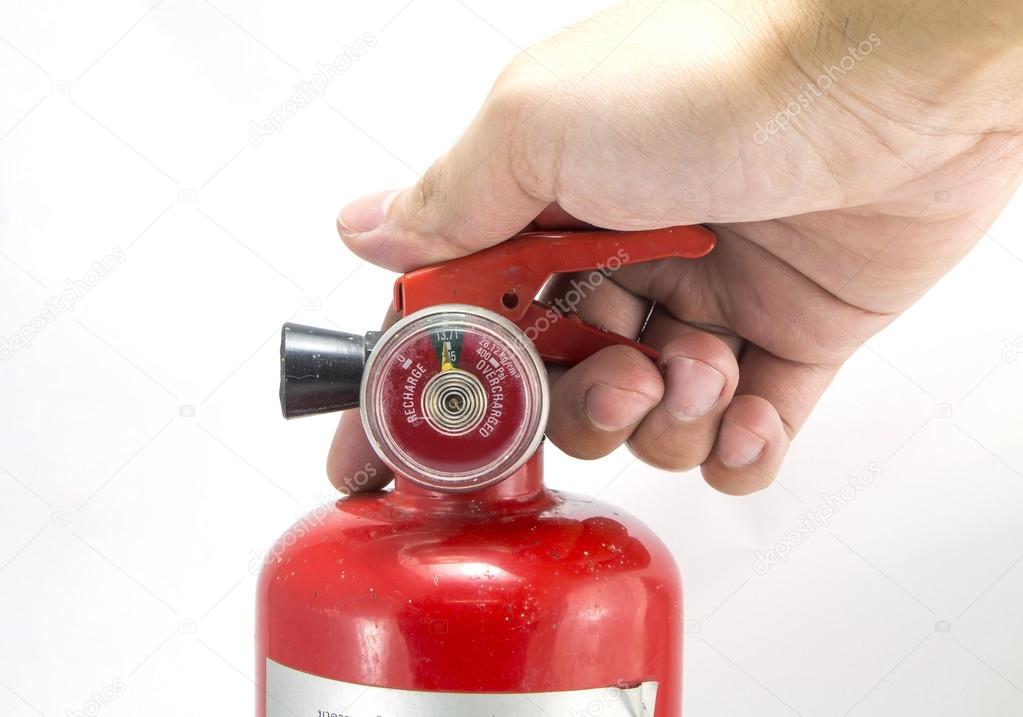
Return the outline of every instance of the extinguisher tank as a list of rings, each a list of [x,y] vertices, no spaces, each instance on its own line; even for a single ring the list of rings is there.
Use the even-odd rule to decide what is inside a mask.
[[[629,345],[654,358],[654,350],[531,301],[551,273],[603,267],[600,256],[618,257],[619,264],[676,256],[697,258],[712,250],[714,236],[700,227],[687,227],[647,232],[526,235],[470,257],[408,273],[397,281],[394,308],[405,316],[381,335],[360,336],[287,325],[283,340],[281,402],[287,416],[353,407],[358,383],[358,405],[371,445],[396,480],[393,490],[354,494],[314,510],[285,532],[268,553],[259,578],[256,633],[257,717],[676,717],[681,714],[682,597],[680,578],[670,552],[650,530],[629,514],[594,499],[550,490],[544,486],[542,443],[549,403],[545,363],[574,364],[608,345]]]
[[[308,716],[383,717],[520,717],[680,715],[682,598],[678,573],[669,551],[641,522],[620,510],[590,498],[547,490],[543,485],[541,451],[504,481],[469,495],[436,492],[400,478],[394,490],[349,497],[309,514],[283,535],[271,551],[258,581],[257,696],[260,717]]]

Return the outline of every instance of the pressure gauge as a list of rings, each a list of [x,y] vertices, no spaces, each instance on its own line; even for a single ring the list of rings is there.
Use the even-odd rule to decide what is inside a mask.
[[[365,365],[359,402],[366,431],[376,452],[396,474],[435,489],[453,491],[476,489],[499,482],[518,469],[536,450],[542,438],[548,411],[548,390],[545,366],[533,345],[518,327],[497,314],[474,306],[451,304],[431,307],[405,317],[390,328],[376,342]]]

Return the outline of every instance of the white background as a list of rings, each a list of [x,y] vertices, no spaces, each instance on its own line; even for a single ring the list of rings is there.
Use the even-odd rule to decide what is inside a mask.
[[[36,4],[6,0],[0,13],[0,337],[11,337],[41,315],[48,301],[118,248],[125,259],[0,366],[0,716],[74,715],[111,684],[117,697],[97,712],[104,715],[252,714],[254,564],[291,521],[329,496],[323,465],[334,416],[284,423],[277,407],[277,335],[285,319],[361,331],[377,327],[393,277],[346,254],[333,228],[341,204],[363,193],[410,183],[462,130],[501,67],[522,47],[588,14],[594,3],[440,1],[254,3],[237,0]],[[644,518],[670,545],[684,573],[687,593],[686,715],[1003,715],[1023,713],[1023,404],[1023,197],[1019,197],[971,255],[927,297],[851,359],[795,444],[777,486],[742,500],[713,493],[696,474],[669,475],[638,464],[626,451],[584,466],[549,450],[549,483],[610,500]],[[250,123],[270,116],[303,81],[369,31],[377,43],[312,102],[259,144],[250,143]],[[809,535],[790,534],[808,512],[820,516],[849,477],[872,468],[880,474]],[[755,556],[784,542],[790,548],[785,562],[758,572]]]

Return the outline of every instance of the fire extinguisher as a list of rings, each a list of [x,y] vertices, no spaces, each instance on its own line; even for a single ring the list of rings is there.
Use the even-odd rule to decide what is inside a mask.
[[[572,365],[610,345],[629,345],[656,359],[654,350],[534,300],[546,280],[556,273],[589,271],[592,282],[605,280],[618,266],[671,257],[700,258],[713,249],[715,237],[701,226],[637,232],[528,233],[473,255],[406,273],[395,284],[394,307],[403,317],[383,333],[351,334],[288,324],[282,330],[281,403],[286,418],[358,407],[371,444],[396,477],[393,490],[351,495],[302,519],[270,551],[259,578],[257,614],[257,716],[262,717],[501,717],[636,716],[677,717],[681,712],[682,597],[678,571],[668,550],[641,522],[610,505],[543,487],[542,443],[549,402],[545,362]]]

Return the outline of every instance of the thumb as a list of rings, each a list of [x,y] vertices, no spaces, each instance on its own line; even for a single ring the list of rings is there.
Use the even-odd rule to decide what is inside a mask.
[[[523,229],[555,197],[542,190],[538,173],[530,166],[528,182],[521,177],[522,158],[530,155],[526,148],[547,146],[543,136],[550,125],[544,111],[554,90],[549,83],[533,81],[529,73],[508,69],[497,82],[478,114],[451,150],[432,165],[413,187],[397,191],[376,193],[358,199],[341,210],[337,223],[341,238],[354,253],[373,263],[399,272],[474,252],[504,240]]]

